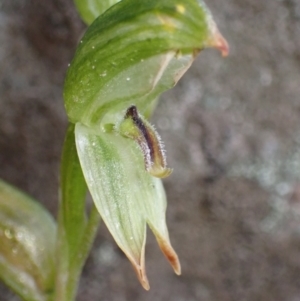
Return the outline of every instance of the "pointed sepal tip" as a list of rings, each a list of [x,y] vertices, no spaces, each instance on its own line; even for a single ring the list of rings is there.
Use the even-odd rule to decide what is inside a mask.
[[[223,57],[224,57],[228,56],[229,52],[229,46],[227,41],[219,31],[214,23],[213,24],[213,33],[211,37],[209,38],[208,42],[208,46],[211,47],[218,49],[221,53]]]
[[[169,241],[161,237],[157,237],[157,241],[161,250],[169,262],[172,267],[174,271],[177,275],[181,275],[181,265],[178,256],[171,245]]]

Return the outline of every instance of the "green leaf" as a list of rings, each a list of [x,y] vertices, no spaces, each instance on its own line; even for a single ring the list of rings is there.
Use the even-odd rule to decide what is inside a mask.
[[[153,0],[149,1],[131,0],[123,0],[115,5],[96,20],[88,29],[79,45],[68,71],[64,89],[65,105],[69,119],[72,123],[81,122],[87,125],[115,123],[122,119],[124,112],[131,104],[135,104],[143,116],[148,111],[159,94],[175,85],[178,80],[190,66],[196,54],[205,47],[216,47],[220,49],[226,54],[227,48],[226,42],[219,33],[206,6],[201,1],[191,0],[176,1],[172,0]]]
[[[55,222],[48,212],[39,204],[34,200],[11,186],[0,180],[0,278],[13,290],[25,300],[36,301],[46,301],[52,293],[54,285],[54,261],[56,230]]]
[[[96,18],[102,14],[110,7],[116,3],[120,1],[121,0],[74,0],[76,6],[79,13],[80,13],[81,17],[87,25],[90,25]]]
[[[176,272],[180,274],[180,265],[176,254],[170,244],[165,218],[166,204],[166,199],[161,180],[153,177],[145,171],[143,156],[141,152],[134,141],[123,137],[114,133],[105,133],[85,126],[77,122],[75,131],[78,154],[81,164],[88,186],[97,208],[104,221],[119,247],[123,250],[133,265],[143,286],[148,290],[149,286],[145,271],[145,261],[144,257],[146,233],[146,223],[148,223],[156,235],[162,249],[173,266]]]

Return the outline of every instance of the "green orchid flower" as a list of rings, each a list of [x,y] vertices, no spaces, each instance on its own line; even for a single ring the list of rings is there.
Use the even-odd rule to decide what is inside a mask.
[[[190,66],[198,53],[203,49],[209,47],[218,48],[225,56],[228,51],[227,43],[219,32],[207,8],[202,1],[192,0],[175,1],[171,0],[123,0],[114,5],[92,23],[81,41],[68,71],[64,91],[65,106],[71,125],[71,135],[74,135],[76,155],[85,181],[98,211],[117,244],[124,252],[132,264],[143,287],[150,289],[145,270],[146,225],[151,228],[162,251],[172,266],[176,274],[181,274],[179,259],[170,242],[166,221],[166,197],[161,179],[169,175],[172,170],[168,168],[161,140],[158,134],[148,120],[155,106],[158,96],[164,91],[174,86]]]
[[[56,224],[52,217],[40,204],[30,197],[12,186],[1,180],[0,181],[0,278],[5,284],[22,297],[22,300],[43,301],[49,300],[52,294],[55,270],[54,266],[54,262],[56,231]]]

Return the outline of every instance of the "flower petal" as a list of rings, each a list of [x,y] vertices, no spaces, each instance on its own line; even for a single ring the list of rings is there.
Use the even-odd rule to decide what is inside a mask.
[[[81,17],[83,20],[87,25],[91,24],[94,20],[102,14],[109,8],[116,3],[120,1],[121,0],[100,0],[102,1],[96,0],[90,0],[86,1],[78,0],[74,0],[76,6],[79,13],[80,13]]]
[[[77,149],[79,158],[86,181],[96,206],[105,223],[119,246],[125,253],[134,266],[143,286],[147,287],[147,279],[145,274],[144,261],[144,249],[146,232],[146,224],[136,205],[138,196],[136,192],[132,189],[135,184],[135,173],[127,170],[124,164],[126,160],[122,151],[126,149],[126,145],[122,144],[122,139],[114,135],[101,132],[97,133],[92,129],[80,124],[76,124],[75,133]]]
[[[171,263],[176,273],[180,274],[180,267],[178,259],[170,244],[165,220],[166,200],[164,189],[161,180],[152,176],[145,171],[143,155],[135,141],[121,136],[113,132],[106,133],[99,129],[90,128],[78,123],[75,129],[76,144],[79,158],[86,181],[96,206],[104,221],[119,247],[122,249],[133,265],[141,283],[146,290],[149,286],[145,270],[145,253],[146,223],[148,223],[155,234],[161,248]]]
[[[131,0],[122,0],[94,21],[85,34],[77,50],[74,58],[68,70],[64,90],[65,107],[71,122],[81,122],[87,125],[93,125],[97,123],[109,123],[110,118],[115,120],[116,115],[126,109],[134,102],[144,116],[146,112],[160,94],[174,86],[178,80],[189,67],[197,52],[207,47],[217,47],[225,56],[228,51],[228,47],[224,38],[220,35],[209,11],[202,1],[186,0],[177,2],[172,0],[153,0],[149,1]]]
[[[156,178],[152,177],[152,188],[155,193],[155,199],[152,195],[152,191],[148,189],[146,182],[143,183],[145,187],[141,186],[140,188],[146,196],[148,193],[148,197],[144,197],[143,201],[139,202],[142,213],[143,212],[149,226],[153,232],[162,251],[166,257],[173,268],[176,274],[181,274],[181,268],[180,263],[178,257],[176,253],[171,245],[169,237],[168,229],[166,223],[166,209],[167,205],[165,191],[163,186],[162,181]]]

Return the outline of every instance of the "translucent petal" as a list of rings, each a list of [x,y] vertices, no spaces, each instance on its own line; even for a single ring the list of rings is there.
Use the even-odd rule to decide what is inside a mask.
[[[88,186],[96,206],[106,225],[113,236],[116,242],[132,263],[144,287],[148,288],[148,282],[145,274],[144,257],[144,249],[146,234],[146,224],[143,216],[139,211],[138,201],[140,201],[139,188],[139,183],[135,169],[138,168],[128,154],[127,149],[134,143],[114,135],[96,131],[81,124],[77,124],[75,131],[77,149],[83,172]],[[143,161],[141,168],[143,169]]]
[[[119,247],[123,250],[133,265],[143,286],[148,290],[149,286],[145,271],[145,262],[144,257],[146,233],[146,223],[148,223],[156,236],[161,247],[166,246],[162,248],[175,269],[176,273],[180,273],[180,267],[177,257],[170,244],[165,219],[166,203],[166,199],[161,180],[153,177],[145,171],[144,164],[143,155],[135,142],[114,133],[106,133],[98,129],[90,128],[78,123],[75,130],[77,150],[86,181],[94,201],[104,221]],[[169,252],[165,251],[168,248]]]
[[[143,115],[161,93],[175,85],[179,78],[189,67],[196,54],[201,50],[208,47],[217,47],[225,56],[228,51],[228,45],[219,32],[208,10],[202,1],[188,0],[177,2],[173,0],[153,0],[149,1],[131,0],[122,0],[96,19],[88,29],[77,49],[75,56],[68,70],[64,91],[65,104],[70,122],[81,122],[87,125],[101,123],[103,119],[115,119],[115,115],[120,113],[134,103]]]

